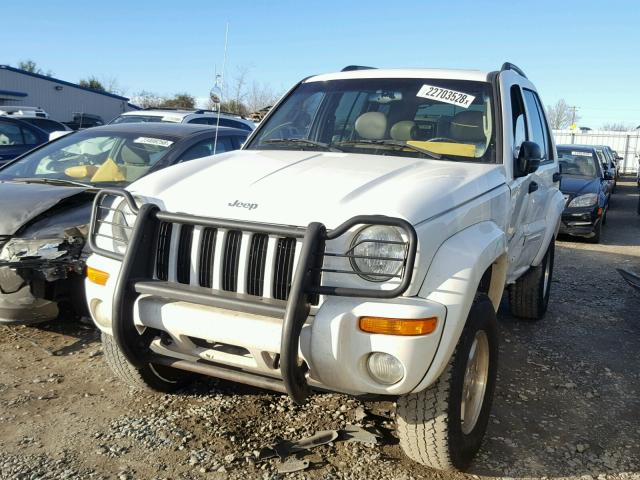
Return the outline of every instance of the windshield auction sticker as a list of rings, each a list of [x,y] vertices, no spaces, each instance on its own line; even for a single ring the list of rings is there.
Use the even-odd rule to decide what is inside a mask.
[[[132,142],[136,143],[166,147],[168,147],[173,144],[173,142],[165,139],[154,138],[148,137],[138,137]]]
[[[581,151],[571,151],[571,155],[574,156],[580,156],[591,157],[593,153]]]
[[[468,108],[474,100],[475,96],[449,89],[424,84],[417,93],[416,96],[430,99],[463,107]]]

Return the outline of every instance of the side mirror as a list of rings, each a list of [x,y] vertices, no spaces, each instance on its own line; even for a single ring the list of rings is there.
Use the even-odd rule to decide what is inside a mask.
[[[536,171],[538,168],[542,160],[542,154],[540,146],[537,143],[529,141],[524,141],[520,146],[518,157],[516,160],[516,176],[518,177],[527,175]]]
[[[604,179],[607,180],[613,180],[614,178],[612,174],[609,171],[605,171],[604,174]]]

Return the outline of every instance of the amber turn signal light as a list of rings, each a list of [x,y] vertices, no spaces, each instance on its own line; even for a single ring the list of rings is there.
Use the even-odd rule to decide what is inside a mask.
[[[96,284],[104,286],[107,282],[109,278],[109,274],[100,270],[91,267],[87,267],[86,271],[86,275],[89,281]]]
[[[380,317],[359,317],[359,327],[362,331],[370,333],[375,333],[393,335],[410,336],[430,334],[435,331],[437,324],[437,318],[433,317],[417,319],[404,319]]]

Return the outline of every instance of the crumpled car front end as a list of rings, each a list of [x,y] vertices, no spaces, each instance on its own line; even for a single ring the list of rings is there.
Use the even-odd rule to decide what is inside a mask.
[[[76,302],[83,297],[82,280],[86,255],[84,251],[86,232],[87,210],[82,206],[47,215],[30,224],[12,236],[0,237],[0,324],[25,324],[38,323],[53,320],[58,316],[61,305],[70,304],[83,305],[84,301]]]

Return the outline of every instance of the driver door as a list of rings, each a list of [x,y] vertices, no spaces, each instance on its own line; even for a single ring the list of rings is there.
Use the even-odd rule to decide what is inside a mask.
[[[541,247],[547,227],[545,219],[550,192],[553,185],[553,174],[555,170],[552,145],[544,117],[537,104],[536,97],[530,95],[535,91],[524,88],[516,81],[503,90],[508,96],[508,101],[511,106],[511,119],[510,132],[505,131],[505,137],[511,133],[511,151],[505,152],[505,162],[514,162],[518,156],[522,142],[531,141],[538,143],[541,148],[544,158],[537,171],[523,176],[513,175],[509,182],[511,193],[511,213],[507,230],[509,265],[508,278],[513,280],[526,271]]]

